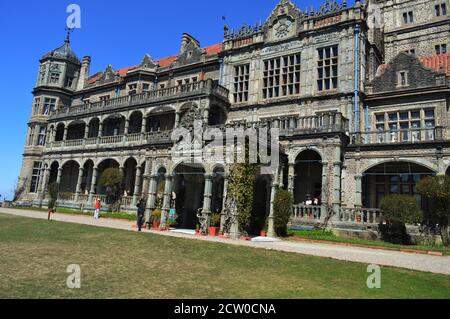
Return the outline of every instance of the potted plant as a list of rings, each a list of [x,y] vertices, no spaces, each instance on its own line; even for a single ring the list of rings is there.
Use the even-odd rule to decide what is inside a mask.
[[[221,219],[221,215],[218,213],[213,213],[211,216],[211,227],[209,227],[209,235],[215,237],[219,235]]]
[[[260,236],[263,237],[267,237],[268,233],[268,217],[265,221],[264,227],[263,228],[260,233]]]
[[[159,209],[155,209],[152,214],[152,229],[156,230],[160,230],[159,229],[161,222],[161,210]]]
[[[196,227],[196,235],[200,235],[200,224],[197,224]]]

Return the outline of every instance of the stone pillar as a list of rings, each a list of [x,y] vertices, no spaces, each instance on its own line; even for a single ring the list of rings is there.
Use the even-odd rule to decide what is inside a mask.
[[[339,219],[341,204],[341,173],[342,163],[340,160],[340,147],[336,147],[336,159],[333,165],[334,169],[333,168],[334,174],[334,183],[333,202],[334,220]]]
[[[32,146],[36,146],[38,143],[39,133],[40,129],[40,125],[35,125],[34,130],[34,135],[32,143]]]
[[[294,163],[290,163],[289,166],[289,172],[288,185],[288,189],[291,194],[295,197],[294,191],[295,189],[295,165]]]
[[[68,127],[66,126],[65,125],[63,139],[63,143],[65,143],[67,141]]]
[[[56,182],[58,186],[59,189],[60,187],[61,180],[62,176],[63,168],[61,167],[58,168],[57,178]]]
[[[180,112],[176,112],[175,115],[175,128],[179,128],[178,127],[180,123],[180,119],[181,115],[180,117]]]
[[[93,173],[91,183],[90,191],[89,196],[88,203],[92,205],[94,204],[94,200],[95,190],[97,182],[98,174],[98,168],[96,167],[93,168]]]
[[[165,230],[167,221],[170,208],[171,197],[173,176],[169,174],[166,174],[165,179],[166,177],[165,184],[165,188],[163,206],[161,214],[161,224],[160,228]]]
[[[40,206],[42,206],[42,202],[45,198],[45,194],[47,189],[48,178],[49,176],[50,168],[47,167],[43,169],[43,175],[40,181],[40,183],[38,191],[38,197],[40,202]]]
[[[273,176],[272,179],[271,195],[270,202],[270,212],[268,220],[268,237],[274,237],[276,236],[274,222],[274,205],[275,197],[278,187],[277,181],[275,176]]]
[[[147,128],[147,118],[145,117],[143,117],[142,121],[141,136],[141,140],[144,140],[145,138],[145,136]]]
[[[224,183],[223,198],[223,202],[221,216],[221,220],[220,231],[223,232],[223,230],[225,222],[225,214],[227,195],[228,181],[228,177],[226,174],[224,177]]]
[[[325,219],[328,213],[328,207],[331,203],[331,198],[333,198],[329,195],[330,191],[328,183],[328,162],[322,162],[322,184],[321,205],[321,221],[325,221]]]
[[[141,184],[142,168],[143,167],[139,166],[136,169],[136,173],[134,189],[133,196],[132,205],[134,208],[137,204],[138,198],[138,196],[140,196],[141,189],[140,188]]]
[[[76,190],[75,199],[75,203],[78,203],[81,190],[81,185],[84,173],[84,168],[82,167],[80,167],[77,181]]]
[[[157,177],[159,177],[155,174],[152,174],[152,176],[150,176],[150,181],[147,204],[146,216],[146,220],[149,221],[152,213],[155,208],[157,192]]]
[[[205,178],[204,193],[203,207],[202,214],[206,215],[207,219],[207,225],[210,226],[211,212],[212,191],[212,185],[213,187],[212,180],[212,176],[209,174],[205,174],[204,177]]]
[[[362,208],[363,204],[362,203],[362,175],[356,175],[355,178],[355,183],[356,181],[355,188],[355,208]]]
[[[147,159],[146,161],[144,173],[143,178],[143,180],[141,192],[144,197],[149,191],[149,182],[151,171],[151,164],[150,160]]]

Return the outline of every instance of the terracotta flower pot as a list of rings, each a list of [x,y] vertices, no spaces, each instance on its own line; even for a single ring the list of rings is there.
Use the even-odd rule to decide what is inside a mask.
[[[214,236],[215,237],[219,235],[220,228],[218,227],[209,227],[209,234],[210,236]]]
[[[263,230],[263,231],[260,232],[260,236],[263,237],[267,237],[268,233],[268,232]]]
[[[159,221],[157,222],[153,222],[153,227],[151,227],[155,230],[159,230],[160,226],[160,222]]]

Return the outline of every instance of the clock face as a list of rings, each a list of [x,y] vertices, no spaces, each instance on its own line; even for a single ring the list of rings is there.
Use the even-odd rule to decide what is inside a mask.
[[[279,39],[283,38],[289,35],[290,35],[293,30],[293,22],[287,18],[283,18],[278,21],[274,27],[274,38]]]

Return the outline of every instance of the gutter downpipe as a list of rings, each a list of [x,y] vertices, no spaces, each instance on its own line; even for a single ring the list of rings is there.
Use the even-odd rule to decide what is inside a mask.
[[[370,103],[366,102],[366,112],[365,116],[366,130],[366,144],[369,144],[369,135],[370,131],[369,114],[369,104]]]
[[[359,89],[360,85],[359,76],[360,71],[359,44],[359,36],[361,29],[359,24],[358,23],[355,27],[355,72],[354,76],[355,80],[354,103],[354,132],[355,134],[359,133],[360,124],[359,121]]]
[[[223,84],[222,83],[223,71],[223,58],[221,58],[219,59],[220,67],[220,72],[219,81],[219,85]]]

